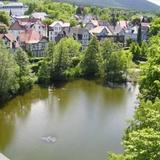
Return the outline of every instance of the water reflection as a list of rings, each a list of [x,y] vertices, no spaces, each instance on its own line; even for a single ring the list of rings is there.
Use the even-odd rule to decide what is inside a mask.
[[[70,82],[54,89],[49,89],[36,86],[29,92],[12,100],[3,107],[0,111],[0,151],[10,156],[12,160],[29,160],[35,159],[44,160],[42,159],[51,160],[55,159],[62,160],[72,160],[70,159],[80,160],[84,159],[89,160],[103,160],[107,151],[121,152],[122,148],[120,142],[123,132],[126,126],[126,120],[133,115],[134,107],[133,108],[136,98],[138,90],[135,86],[133,91],[129,91],[124,88],[113,89],[101,86],[92,81],[78,80],[76,81]],[[57,138],[56,144],[52,145],[48,145],[41,142],[40,138],[45,136],[52,136]]]

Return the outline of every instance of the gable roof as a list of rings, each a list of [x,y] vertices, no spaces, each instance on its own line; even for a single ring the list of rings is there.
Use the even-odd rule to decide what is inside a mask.
[[[33,30],[30,29],[25,31],[21,33],[20,33],[19,37],[19,41],[23,43],[31,44],[35,43],[39,43],[44,37],[42,36],[37,32]]]
[[[31,16],[35,18],[43,20],[47,17],[49,16],[44,12],[34,12],[34,14],[33,12]]]
[[[98,34],[102,32],[104,30],[106,30],[108,33],[108,35],[113,35],[113,33],[107,28],[109,27],[103,26],[99,26],[95,28],[94,28],[89,31],[91,34]]]
[[[89,34],[89,31],[87,29],[83,28],[72,27],[70,30],[70,33],[73,34],[73,33],[78,34],[83,34],[84,32],[88,32]]]
[[[21,25],[19,21],[14,22],[16,23],[12,23],[9,29],[10,30],[24,30],[25,29],[23,25]]]
[[[61,25],[63,27],[70,27],[70,23],[66,23],[61,21],[57,21],[53,22],[50,26],[51,27],[53,27],[57,24]]]
[[[16,42],[16,46],[14,47],[18,48],[19,46],[19,45],[16,39],[12,33],[8,33],[4,34],[0,34],[0,39],[7,38],[12,44],[12,42]]]
[[[11,30],[25,30],[27,25],[31,25],[38,24],[36,23],[43,25],[41,26],[45,26],[41,21],[40,19],[28,17],[17,17],[15,22],[11,24],[10,29]]]

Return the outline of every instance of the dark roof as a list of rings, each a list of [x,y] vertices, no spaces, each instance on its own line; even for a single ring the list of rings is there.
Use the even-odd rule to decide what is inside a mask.
[[[83,28],[72,27],[70,30],[70,33],[73,34],[83,34],[84,32],[88,32],[89,34],[89,31],[87,29]]]
[[[16,23],[12,23],[9,29],[10,30],[24,30],[26,28],[24,26],[20,25],[19,21],[14,22]]]

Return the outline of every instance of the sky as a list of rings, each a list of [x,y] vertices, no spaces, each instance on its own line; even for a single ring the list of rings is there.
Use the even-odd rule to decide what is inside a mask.
[[[156,4],[160,6],[160,0],[147,0],[149,1]]]

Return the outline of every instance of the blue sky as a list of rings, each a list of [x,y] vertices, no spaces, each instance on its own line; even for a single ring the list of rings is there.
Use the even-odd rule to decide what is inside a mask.
[[[160,0],[147,0],[149,1],[156,4],[160,6]]]

